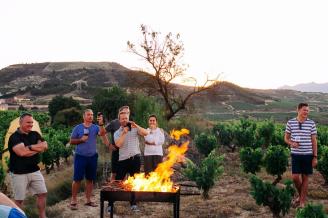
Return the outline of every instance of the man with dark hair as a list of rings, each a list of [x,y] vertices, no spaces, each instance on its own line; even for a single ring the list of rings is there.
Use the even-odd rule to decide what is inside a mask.
[[[47,190],[43,176],[38,165],[40,159],[39,154],[48,148],[47,142],[44,141],[39,133],[35,131],[32,131],[34,121],[32,115],[28,113],[25,113],[20,116],[19,122],[20,126],[15,133],[12,134],[9,139],[8,146],[10,154],[10,158],[9,169],[11,173],[12,183],[14,194],[15,203],[22,208],[24,199],[25,199],[27,190],[28,190],[33,194],[37,196],[37,205],[39,212],[39,218],[46,218],[46,198]]]
[[[294,199],[294,206],[304,207],[306,200],[308,188],[309,176],[313,173],[313,169],[317,164],[317,131],[316,126],[314,121],[308,119],[309,107],[307,103],[301,103],[298,105],[297,112],[298,114],[296,118],[290,119],[287,123],[285,132],[284,141],[289,145],[291,149],[292,167],[292,176],[294,183],[300,197]]]
[[[86,188],[85,192],[86,198],[86,206],[96,207],[97,206],[91,199],[92,192],[93,186],[93,182],[96,178],[97,166],[98,152],[97,154],[96,141],[97,135],[103,136],[106,132],[104,128],[103,117],[101,114],[97,118],[99,126],[92,123],[93,119],[93,111],[90,109],[85,109],[83,116],[83,123],[78,125],[74,127],[70,140],[70,144],[77,145],[75,150],[74,161],[74,173],[72,187],[72,196],[70,204],[70,208],[73,210],[77,210],[77,194],[79,190],[81,181],[86,177]]]

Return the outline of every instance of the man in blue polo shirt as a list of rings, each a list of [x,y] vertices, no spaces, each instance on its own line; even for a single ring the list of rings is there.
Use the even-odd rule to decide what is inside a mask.
[[[74,176],[72,186],[72,196],[70,204],[70,208],[73,210],[79,209],[77,207],[77,194],[79,190],[81,181],[86,177],[86,188],[85,193],[86,197],[86,201],[85,205],[94,207],[98,206],[91,200],[91,196],[93,187],[93,182],[96,178],[97,164],[98,155],[96,147],[96,139],[98,135],[102,136],[106,134],[104,126],[102,114],[97,118],[99,126],[92,123],[93,119],[93,111],[90,109],[85,109],[83,116],[83,123],[78,125],[74,127],[70,140],[70,144],[77,145],[75,150],[74,161]]]
[[[292,176],[294,183],[299,195],[294,201],[295,206],[304,207],[306,200],[308,188],[309,176],[313,173],[313,169],[317,164],[317,132],[315,122],[309,119],[308,118],[309,111],[309,107],[307,103],[301,103],[298,105],[297,112],[298,114],[296,118],[290,119],[287,123],[285,133],[284,141],[289,145],[291,149],[292,167]]]

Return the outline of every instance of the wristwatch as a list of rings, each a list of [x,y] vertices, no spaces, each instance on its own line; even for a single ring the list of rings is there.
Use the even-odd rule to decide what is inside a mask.
[[[27,146],[30,151],[34,151],[32,149],[32,145],[29,145]]]

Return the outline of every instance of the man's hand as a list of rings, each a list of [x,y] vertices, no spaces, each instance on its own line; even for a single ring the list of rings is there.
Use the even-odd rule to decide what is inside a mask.
[[[117,149],[113,144],[109,144],[109,149],[113,151],[116,151]]]
[[[83,142],[86,142],[88,139],[88,135],[84,135],[79,139]]]
[[[312,162],[312,166],[314,169],[317,165],[317,161],[318,163],[317,157],[313,157]]]
[[[44,150],[45,152],[48,148],[48,145],[46,141],[44,141],[40,143]]]
[[[123,133],[124,135],[128,133],[129,132],[129,128],[127,127],[123,127],[122,135]]]
[[[131,127],[134,128],[138,128],[138,126],[135,122],[131,121],[128,121],[131,123]]]
[[[291,141],[290,146],[292,148],[298,148],[299,147],[299,143],[297,142]]]

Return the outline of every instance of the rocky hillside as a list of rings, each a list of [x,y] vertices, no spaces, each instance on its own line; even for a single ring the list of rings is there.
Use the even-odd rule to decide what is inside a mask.
[[[47,63],[24,64],[12,65],[0,70],[0,94],[1,98],[8,98],[19,95],[23,95],[35,101],[43,101],[38,104],[45,104],[55,95],[62,95],[79,97],[92,99],[93,95],[100,89],[117,85],[125,88],[131,91],[143,91],[149,94],[149,89],[152,85],[151,75],[145,72],[135,71],[129,69],[117,63],[111,62],[45,62]],[[308,93],[290,90],[264,90],[244,88],[228,82],[222,82],[215,89],[202,93],[192,98],[189,104],[195,113],[207,114],[215,119],[217,118],[228,119],[240,116],[251,116],[264,118],[277,117],[281,120],[285,120],[289,115],[285,113],[294,113],[296,105],[300,102],[309,102],[314,112],[319,113],[317,117],[321,119],[327,115],[328,111],[328,93]],[[191,87],[179,85],[173,86],[182,94],[191,90]],[[328,124],[328,119],[323,121]]]

